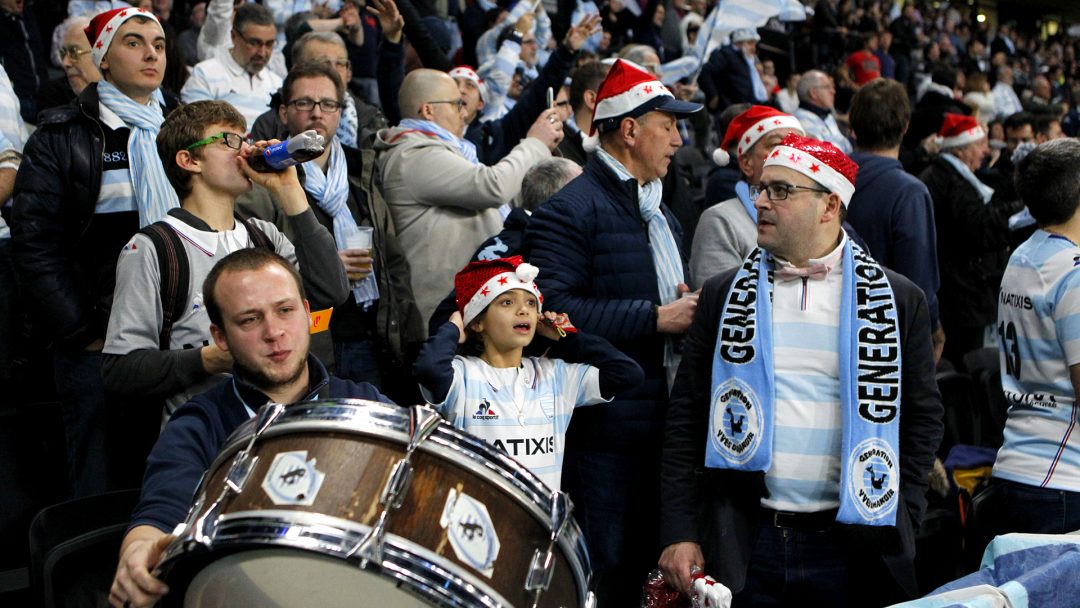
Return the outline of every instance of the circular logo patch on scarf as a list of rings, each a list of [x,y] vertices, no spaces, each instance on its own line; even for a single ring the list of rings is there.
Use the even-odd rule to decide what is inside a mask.
[[[710,441],[715,449],[727,459],[736,463],[745,463],[752,457],[760,443],[763,420],[757,395],[745,382],[732,377],[719,385],[714,391],[711,411],[713,416],[710,425]]]
[[[877,438],[863,440],[853,451],[848,462],[849,486],[852,501],[865,519],[872,520],[886,516],[893,510],[898,502],[899,483],[898,460],[891,447],[884,440]]]

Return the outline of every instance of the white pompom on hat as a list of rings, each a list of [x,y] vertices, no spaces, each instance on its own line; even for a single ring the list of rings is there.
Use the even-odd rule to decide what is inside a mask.
[[[806,133],[800,122],[793,116],[767,106],[754,105],[733,118],[726,129],[724,138],[720,146],[713,154],[713,161],[720,166],[726,166],[730,161],[730,155],[727,151],[735,147],[736,155],[740,156],[748,152],[758,140],[770,132],[779,129],[794,129],[800,134]]]
[[[537,299],[537,311],[542,312],[543,297],[535,281],[539,268],[524,262],[522,256],[513,256],[508,258],[475,261],[471,262],[455,275],[455,297],[457,306],[463,317],[463,323],[467,325],[484,311],[498,295],[513,289],[522,289],[535,295]]]

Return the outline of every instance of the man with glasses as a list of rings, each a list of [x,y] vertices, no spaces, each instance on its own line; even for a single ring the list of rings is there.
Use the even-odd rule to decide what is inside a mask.
[[[830,142],[846,154],[852,154],[852,144],[841,131],[836,121],[834,109],[836,90],[833,79],[827,74],[819,70],[810,70],[803,75],[797,86],[797,93],[800,103],[795,115],[803,126],[808,136],[817,139]]]
[[[245,4],[236,9],[231,34],[233,46],[230,51],[197,64],[181,91],[181,98],[186,103],[201,100],[220,100],[228,102],[240,111],[246,120],[245,133],[261,114],[269,109],[271,96],[277,91],[283,79],[267,67],[276,42],[276,29],[273,16],[266,7],[256,4]]]
[[[790,134],[769,154],[756,187],[757,247],[738,268],[707,279],[683,347],[683,359],[666,414],[661,482],[661,569],[672,587],[686,593],[698,568],[735,592],[734,606],[885,606],[911,597],[918,592],[914,569],[914,535],[926,506],[927,476],[943,432],[941,399],[936,387],[928,310],[922,291],[909,280],[879,265],[847,236],[841,225],[855,187],[858,166],[832,144]]]
[[[382,189],[410,267],[423,270],[412,275],[413,293],[422,319],[426,321],[453,285],[453,277],[485,239],[499,232],[503,223],[499,208],[518,196],[524,175],[531,167],[548,158],[562,137],[562,125],[553,109],[544,110],[523,138],[505,157],[488,167],[477,159],[477,146],[462,138],[465,128],[464,104],[457,83],[445,72],[423,69],[407,74],[400,90],[399,102],[404,118],[398,126],[379,133],[376,143],[383,182]]]
[[[177,203],[153,143],[168,106],[163,108],[155,99],[165,71],[165,36],[159,23],[150,11],[130,8],[105,12],[95,17],[84,32],[92,47],[91,57],[104,76],[100,82],[87,85],[73,104],[42,112],[37,129],[27,142],[15,185],[12,230],[13,257],[32,307],[39,316],[40,339],[54,345],[53,360],[57,389],[64,413],[74,496],[82,496],[107,491],[105,399],[101,379],[101,355],[115,278],[116,254],[139,228],[159,220]]]
[[[233,358],[212,343],[200,286],[218,260],[237,249],[259,246],[270,248],[297,266],[315,311],[336,306],[346,298],[346,278],[332,237],[314,216],[294,168],[272,173],[257,173],[245,160],[254,152],[243,136],[244,119],[231,105],[217,100],[190,103],[168,115],[156,142],[170,182],[181,198],[181,208],[172,210],[164,220],[134,235],[122,249],[117,265],[115,294],[104,350],[103,380],[107,389],[123,396],[165,399],[164,419],[192,396],[206,390],[232,369]],[[243,221],[235,213],[235,199],[251,188],[254,181],[271,192],[291,224],[292,243],[270,223],[258,219]],[[163,265],[160,247],[176,246],[179,267],[187,266],[187,281],[171,262]],[[182,282],[174,301],[168,301],[164,288],[169,279]],[[183,312],[171,319],[174,310]]]
[[[344,104],[340,112],[336,136],[343,146],[355,149],[371,146],[375,133],[388,126],[385,116],[379,108],[362,100],[346,88],[343,98]],[[320,63],[334,70],[347,88],[352,73],[345,43],[338,34],[331,32],[308,32],[298,39],[291,48],[292,66],[313,62]],[[269,110],[257,119],[251,129],[251,136],[258,139],[285,138],[288,131],[285,124],[280,117],[281,93],[275,93]],[[404,70],[400,58],[387,58],[384,53],[383,57],[395,65],[390,69]]]
[[[336,307],[330,322],[336,376],[369,383],[414,401],[419,398],[408,367],[404,365],[407,349],[422,342],[421,320],[414,304],[409,279],[409,267],[398,241],[395,227],[386,203],[371,177],[375,169],[375,153],[371,150],[358,150],[344,145],[337,135],[345,106],[340,101],[348,95],[337,71],[321,63],[301,63],[294,65],[283,85],[279,119],[285,126],[285,133],[290,136],[312,129],[327,138],[326,148],[322,155],[297,167],[298,176],[317,219],[334,235],[339,257],[354,288],[344,302]],[[288,235],[290,231],[276,205],[258,189],[243,198],[244,211],[274,222]],[[373,228],[371,245],[360,248],[350,244],[358,226]]]
[[[69,17],[61,26],[64,32],[62,44],[58,51],[61,66],[64,70],[64,74],[43,84],[38,90],[36,97],[37,109],[39,113],[46,109],[68,104],[85,89],[87,85],[101,80],[101,74],[92,59],[90,46],[84,31],[90,21],[89,17]]]

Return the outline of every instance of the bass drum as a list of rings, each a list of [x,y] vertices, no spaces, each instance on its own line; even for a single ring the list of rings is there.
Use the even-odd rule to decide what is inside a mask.
[[[596,601],[590,590],[591,569],[581,532],[569,514],[573,507],[563,493],[550,491],[538,478],[500,451],[444,422],[433,409],[421,406],[408,408],[357,400],[335,400],[289,405],[269,404],[235,432],[201,482],[189,514],[163,555],[157,572],[170,589],[163,606],[303,606],[307,607],[374,606],[381,608],[458,607],[593,607]]]

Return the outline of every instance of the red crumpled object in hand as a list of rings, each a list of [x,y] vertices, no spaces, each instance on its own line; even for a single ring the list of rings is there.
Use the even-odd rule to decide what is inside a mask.
[[[667,582],[659,568],[650,573],[643,588],[641,608],[690,608],[691,604],[689,599],[683,594],[676,590]]]

